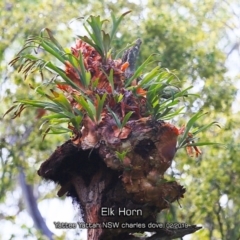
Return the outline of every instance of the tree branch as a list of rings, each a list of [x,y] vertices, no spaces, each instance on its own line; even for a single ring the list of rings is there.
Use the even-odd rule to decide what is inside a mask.
[[[22,191],[22,195],[24,199],[24,201],[26,205],[27,210],[32,218],[34,223],[35,227],[39,230],[46,236],[51,240],[53,239],[53,234],[48,228],[38,208],[36,199],[33,193],[33,189],[31,185],[27,184],[25,179],[25,175],[23,171],[22,167],[19,167],[19,180]]]
[[[134,74],[135,70],[136,63],[139,55],[140,47],[142,42],[141,39],[137,39],[135,45],[125,51],[122,58],[122,62],[127,62],[129,63],[129,67],[126,70],[124,74],[127,79],[131,77]]]
[[[33,193],[33,189],[31,185],[26,183],[24,171],[22,167],[18,165],[19,173],[19,181],[22,191],[22,195],[24,199],[28,213],[32,217],[35,227],[51,240],[53,239],[53,234],[48,228],[38,208],[37,201]],[[8,137],[8,141],[7,141],[10,146],[16,145],[20,143],[19,149],[21,149],[26,143],[26,141],[31,133],[34,127],[32,126],[26,126],[25,132],[19,136],[21,136],[21,142],[20,139],[16,133],[13,135],[9,134]],[[23,155],[23,152],[20,152],[20,155]]]

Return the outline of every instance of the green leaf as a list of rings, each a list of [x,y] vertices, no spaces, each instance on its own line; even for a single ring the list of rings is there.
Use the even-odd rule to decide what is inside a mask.
[[[122,121],[121,128],[123,128],[126,124],[129,119],[133,113],[132,111],[131,111],[127,113],[124,117]]]
[[[182,110],[186,107],[181,107],[183,108],[180,108],[175,111],[168,114],[169,113],[163,114],[164,115],[159,118],[160,119],[161,118],[163,120],[169,120],[175,117],[176,116],[181,115],[179,114],[183,114]]]
[[[136,41],[134,41],[134,42],[130,44],[126,44],[128,45],[122,49],[116,54],[115,59],[121,58],[120,57],[120,55],[128,49],[135,45],[136,43]]]
[[[105,19],[101,21],[100,16],[90,16],[83,25],[89,36],[90,37],[84,36],[79,36],[79,38],[86,42],[90,45],[95,48],[98,53],[100,54],[103,59],[103,61],[105,61],[109,52],[110,52],[111,46],[112,41],[116,33],[118,27],[122,20],[124,16],[128,14],[130,11],[123,13],[117,20],[113,14],[111,14],[112,18],[112,23],[113,23],[112,27],[111,32],[110,34],[105,32],[103,28],[103,23],[107,21],[109,21]],[[92,30],[89,29],[87,25],[89,25],[91,29]]]
[[[117,157],[120,161],[123,161],[125,157],[129,151],[130,150],[124,150],[121,152],[116,151],[115,153]]]
[[[226,144],[213,142],[195,142],[197,143],[185,144],[188,146],[198,146],[213,145],[221,145],[219,146],[223,145],[221,146],[226,146]]]
[[[85,23],[84,26],[86,30],[91,38],[90,40],[87,36],[81,37],[80,38],[88,43],[96,49],[103,58],[106,56],[104,54],[106,49],[105,48],[103,40],[102,29],[102,23],[108,20],[100,20],[100,16],[90,16],[87,20],[87,22],[90,26],[92,30],[92,33],[87,27]]]
[[[207,114],[207,112],[205,113],[199,112],[195,114],[194,114],[190,119],[187,124],[186,127],[183,137],[184,138],[186,138],[188,134],[190,131],[190,130],[197,120],[203,116]]]
[[[176,94],[180,92],[180,89],[176,87],[172,86],[166,86],[161,93],[160,97],[163,98],[167,99],[175,97]]]
[[[71,122],[76,130],[79,130],[81,126],[81,124],[83,117],[79,115],[78,116],[74,116],[76,117],[70,119]]]
[[[104,53],[102,49],[92,41],[89,37],[85,36],[81,37],[83,36],[78,36],[80,39],[87,43],[91,46],[103,57],[104,57]]]
[[[107,75],[107,73],[102,69],[103,72],[107,78],[110,84],[112,91],[113,93],[114,91],[114,86],[113,73],[113,69],[111,69],[109,75]]]
[[[166,101],[162,103],[157,105],[156,108],[158,112],[164,111],[166,108],[171,107],[178,104],[179,102],[179,100],[173,100],[169,101]]]
[[[156,119],[162,119],[162,120],[167,118],[163,118],[173,109],[171,108],[166,107],[164,111],[161,113],[156,114]]]
[[[72,112],[72,108],[71,105],[68,100],[63,93],[58,93],[58,96],[52,98],[52,101],[61,107],[62,107],[66,110],[70,112]]]
[[[220,128],[221,128],[218,124],[218,123],[214,121],[215,122],[212,122],[199,128],[198,129],[198,130],[192,133],[194,136],[201,132],[205,131],[211,127],[211,126],[215,125],[219,127]]]
[[[64,53],[58,50],[52,43],[47,41],[43,39],[40,39],[40,41],[39,45],[43,47],[43,49],[49,53],[53,56],[57,58],[60,62],[64,63],[66,60],[63,56]]]
[[[96,114],[96,121],[99,122],[100,120],[101,115],[104,103],[107,96],[106,92],[102,97],[101,99],[98,94],[97,96],[96,94],[98,105],[97,104]]]
[[[63,48],[59,43],[54,37],[52,32],[49,28],[45,28],[41,31],[41,35],[44,31],[47,31],[47,33],[50,38],[50,39],[57,47],[59,49],[63,52],[64,52],[64,49]]]
[[[191,86],[174,94],[174,98],[183,97],[185,97],[189,95],[188,92],[189,89],[193,88],[193,86]]]
[[[117,103],[120,103],[121,102],[123,98],[123,94],[119,93],[121,94],[118,94],[114,95],[114,98]]]
[[[121,129],[122,127],[122,125],[120,121],[118,116],[107,106],[107,108],[110,113],[113,117],[115,121],[118,128]]]
[[[62,127],[58,126],[60,127],[52,126],[50,124],[50,130],[52,131],[47,134],[61,134],[65,133],[72,132],[70,129]]]
[[[112,42],[113,39],[116,33],[119,26],[119,25],[123,19],[125,15],[129,14],[131,11],[126,11],[128,12],[123,13],[117,20],[113,13],[111,13],[112,23],[113,21],[112,29],[110,35],[110,41]]]
[[[46,120],[40,125],[39,130],[42,130],[43,126],[47,123],[49,123],[49,120]]]
[[[91,114],[94,122],[95,120],[96,122],[96,109],[94,105],[91,100],[87,99],[87,102],[92,114]]]
[[[69,121],[70,120],[66,118],[63,118],[59,119],[51,119],[50,122],[51,124],[58,125],[64,123],[68,123]]]
[[[43,116],[42,119],[47,119],[49,120],[54,119],[65,118],[67,117],[63,114],[59,113],[53,113],[55,114],[51,114]]]
[[[85,110],[92,121],[95,121],[96,112],[94,115],[94,112],[92,110],[94,107],[92,103],[88,98],[87,102],[82,96],[76,96],[75,94],[74,98]],[[89,104],[89,103],[91,102],[91,108]]]
[[[92,87],[93,89],[97,87],[99,82],[99,78],[95,79],[95,80],[90,83],[92,83]]]
[[[77,58],[71,53],[67,53],[66,56],[68,56],[68,60],[71,64],[76,72],[78,73],[80,82],[84,87],[84,88],[88,88],[88,87],[90,83],[91,78],[91,74],[90,72],[86,70],[83,59],[82,53],[79,50],[79,57]]]
[[[75,89],[79,91],[83,94],[85,93],[71,80],[71,79],[67,77],[64,71],[60,68],[56,66],[50,62],[49,61],[47,62],[42,59],[40,59],[30,54],[24,54],[26,55],[22,55],[22,58],[33,61],[37,61],[35,60],[41,61],[41,66],[39,66],[40,71],[41,70],[45,68],[49,69],[54,72],[61,76],[64,81],[69,85]]]
[[[208,113],[197,112],[199,113],[194,114],[190,119],[187,124],[185,128],[185,130],[182,137],[181,136],[181,140],[179,142],[179,146],[180,148],[187,142],[185,142],[188,136],[188,134],[190,131],[190,130],[197,120],[207,114]]]
[[[79,63],[81,72],[80,77],[80,78],[82,81],[84,87],[86,88],[88,87],[90,82],[91,76],[90,72],[87,72],[84,65],[83,57],[81,52],[79,50]]]
[[[140,66],[139,66],[135,72],[132,77],[125,82],[125,87],[128,87],[132,82],[132,81],[141,75],[145,67],[152,62],[153,56],[157,55],[155,54],[150,55]]]
[[[160,68],[158,65],[157,68],[156,66],[153,70],[152,69],[150,73],[146,74],[142,80],[141,81],[139,85],[140,87],[145,88],[148,83],[152,80],[158,75]]]
[[[109,34],[108,34],[103,31],[102,32],[103,38],[103,42],[104,56],[107,57],[107,55],[110,49],[111,40]]]

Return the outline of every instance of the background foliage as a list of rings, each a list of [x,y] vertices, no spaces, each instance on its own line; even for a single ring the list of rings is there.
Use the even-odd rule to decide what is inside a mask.
[[[55,33],[62,46],[71,46],[74,40],[73,30],[77,34],[83,29],[78,21],[70,21],[75,17],[100,14],[108,17],[111,11],[118,14],[132,9],[130,16],[125,18],[115,41],[116,49],[121,49],[139,37],[143,40],[139,62],[143,62],[151,53],[158,53],[161,66],[177,72],[181,86],[193,84],[193,93],[200,93],[200,97],[187,104],[189,116],[200,109],[208,113],[201,123],[206,124],[215,120],[222,126],[221,130],[213,128],[201,136],[201,141],[222,142],[227,147],[215,146],[204,147],[202,156],[197,159],[188,157],[183,150],[179,151],[169,173],[179,180],[182,185],[186,186],[187,192],[181,203],[182,208],[175,203],[170,209],[159,216],[160,220],[167,219],[171,222],[185,222],[191,224],[202,224],[205,229],[192,235],[190,239],[239,239],[240,235],[239,225],[240,213],[239,207],[240,201],[238,196],[240,192],[238,185],[240,173],[239,155],[239,116],[238,97],[239,77],[231,66],[238,57],[239,42],[238,38],[240,5],[234,0],[222,1],[218,0],[190,1],[182,0],[140,1],[136,4],[131,1],[57,1],[4,0],[0,2],[0,53],[1,99],[2,103],[0,111],[1,116],[10,106],[13,101],[27,95],[32,94],[28,84],[41,80],[38,75],[23,81],[23,77],[14,68],[7,66],[9,62],[19,50],[29,35],[37,35],[43,27],[48,27]],[[46,159],[56,147],[68,139],[69,135],[48,137],[44,142],[38,132],[39,124],[36,117],[39,112],[25,111],[19,119],[12,121],[9,116],[1,120],[0,164],[0,206],[1,210],[0,217],[5,223],[16,224],[20,226],[21,232],[12,234],[12,239],[18,239],[21,235],[33,240],[37,233],[27,222],[19,220],[18,216],[24,212],[25,208],[18,181],[19,169],[23,168],[27,178],[27,182],[33,185],[39,204],[46,199],[54,199],[56,191],[53,186],[42,182],[35,173],[42,161]],[[183,116],[174,122],[180,127],[188,120],[188,116]]]

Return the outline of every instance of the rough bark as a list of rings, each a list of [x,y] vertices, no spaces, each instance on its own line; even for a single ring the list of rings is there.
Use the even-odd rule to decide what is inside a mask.
[[[147,224],[156,222],[156,216],[158,212],[167,207],[170,203],[163,199],[159,199],[160,204],[156,205],[143,202],[136,200],[133,193],[127,193],[122,180],[123,171],[114,170],[108,167],[99,154],[97,150],[83,150],[77,147],[69,140],[61,146],[57,148],[53,154],[41,166],[38,172],[39,175],[46,179],[52,180],[60,184],[62,187],[58,194],[62,195],[66,192],[71,196],[78,201],[81,207],[83,218],[86,223],[118,222],[120,227],[116,228],[88,228],[88,240],[107,239],[138,239],[129,234],[137,232],[152,231],[157,233],[148,239],[160,239],[165,238],[172,239],[177,237],[181,237],[187,234],[197,231],[200,227],[193,226],[183,229],[170,229],[166,228],[160,229],[152,229],[147,227]],[[142,210],[142,215],[133,214],[130,216],[125,216],[117,214],[114,216],[101,216],[101,211],[104,207],[107,209],[113,209],[114,213],[118,213],[118,209]],[[185,190],[175,182],[169,182],[167,188],[172,191],[176,188],[183,193]],[[121,223],[135,224],[133,223],[145,224],[145,227],[125,228],[121,228]],[[170,199],[171,202],[177,199]]]

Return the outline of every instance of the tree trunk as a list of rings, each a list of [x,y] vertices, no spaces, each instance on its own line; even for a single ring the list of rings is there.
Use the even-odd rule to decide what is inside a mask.
[[[56,149],[49,159],[44,162],[37,173],[44,178],[52,180],[62,186],[57,195],[61,196],[66,193],[73,198],[80,204],[84,221],[88,226],[88,240],[127,239],[138,239],[131,234],[138,232],[142,233],[145,231],[152,232],[156,232],[150,239],[158,239],[165,238],[172,239],[176,237],[181,237],[185,235],[196,231],[202,227],[194,226],[178,226],[175,228],[164,226],[157,228],[147,225],[152,223],[156,223],[156,216],[161,210],[169,207],[172,202],[177,200],[184,195],[185,189],[175,181],[169,182],[164,181],[163,175],[170,164],[166,163],[165,159],[158,156],[159,152],[163,147],[162,138],[166,132],[169,134],[168,129],[161,129],[165,127],[162,122],[155,123],[160,126],[160,130],[156,130],[156,126],[150,129],[148,128],[152,123],[141,124],[142,134],[135,134],[135,131],[139,128],[139,124],[135,122],[131,125],[133,131],[132,135],[128,139],[133,150],[127,154],[129,161],[124,168],[120,168],[120,163],[116,162],[116,159],[111,159],[109,152],[113,147],[105,144],[101,145],[97,148],[84,150],[75,144],[70,140],[65,143]],[[152,156],[159,161],[157,166],[155,162],[151,162]],[[125,146],[127,144],[126,140],[122,140],[121,144]],[[107,167],[110,165],[115,167]]]

